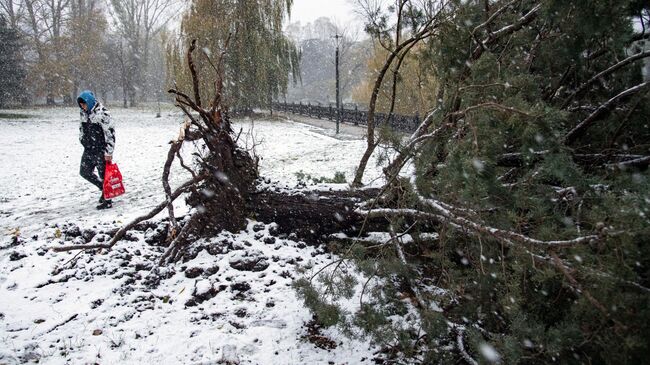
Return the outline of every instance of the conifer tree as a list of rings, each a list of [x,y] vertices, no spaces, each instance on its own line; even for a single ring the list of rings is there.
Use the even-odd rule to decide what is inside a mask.
[[[390,240],[367,247],[356,242],[347,250],[368,279],[359,285],[364,294],[357,312],[345,313],[333,298],[351,297],[349,279],[342,270],[316,275],[321,281],[299,282],[300,291],[323,324],[342,323],[372,335],[395,363],[500,363],[515,364],[584,363],[633,364],[646,362],[650,299],[650,238],[648,165],[650,161],[650,84],[642,78],[641,66],[650,53],[637,43],[648,37],[634,29],[631,14],[648,29],[647,2],[591,0],[587,1],[539,0],[457,1],[446,2],[447,20],[427,42],[428,51],[417,54],[434,64],[441,91],[419,129],[409,138],[394,141],[393,150],[398,152],[385,170],[389,185],[383,194],[360,211],[368,217],[384,217],[391,221]],[[403,167],[412,161],[413,173]]]
[[[4,16],[0,15],[0,79],[2,79],[2,87],[0,87],[0,107],[4,107],[9,102],[23,99],[25,73],[23,65],[21,61],[20,47],[21,47],[19,35],[17,30],[10,28]]]

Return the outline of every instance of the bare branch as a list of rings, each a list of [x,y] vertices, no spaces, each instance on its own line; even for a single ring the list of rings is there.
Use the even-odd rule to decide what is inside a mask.
[[[165,200],[148,213],[135,219],[117,231],[114,237],[107,243],[102,244],[86,245],[53,246],[49,248],[55,252],[64,252],[78,250],[84,250],[100,248],[104,248],[108,249],[115,245],[119,240],[123,238],[127,231],[131,229],[141,222],[151,219],[167,207],[168,202]],[[199,182],[205,179],[206,175],[201,175],[184,183],[171,194],[171,199],[172,201],[176,199],[194,185]]]
[[[169,178],[171,166],[173,162],[175,156],[181,148],[182,144],[182,140],[180,141],[173,141],[168,152],[167,159],[164,165],[162,179],[163,188],[165,192],[167,199],[167,207],[171,226],[170,229],[170,234],[172,238],[175,236],[178,226],[174,213],[174,211],[171,188],[169,184]]]
[[[193,39],[191,43],[190,47],[187,52],[187,60],[188,64],[191,74],[192,80],[195,99],[195,103],[199,108],[202,106],[200,92],[199,81],[195,65],[193,60],[192,53],[196,48],[196,44],[197,40]]]
[[[464,116],[469,112],[479,109],[485,108],[499,110],[505,112],[522,115],[531,118],[535,118],[535,116],[521,110],[511,107],[505,106],[501,104],[492,102],[489,102],[471,106],[463,110],[452,113],[449,115],[456,117],[460,117]]]

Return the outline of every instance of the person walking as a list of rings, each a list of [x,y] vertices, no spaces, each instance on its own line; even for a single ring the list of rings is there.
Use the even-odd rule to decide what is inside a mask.
[[[80,175],[102,191],[97,209],[107,209],[112,207],[112,201],[109,199],[104,199],[103,184],[105,168],[105,164],[112,161],[112,157],[115,145],[115,131],[112,119],[107,109],[97,100],[91,91],[86,90],[80,93],[77,99],[77,102],[80,108],[80,141],[84,149],[80,165]],[[98,175],[93,171],[97,169]]]

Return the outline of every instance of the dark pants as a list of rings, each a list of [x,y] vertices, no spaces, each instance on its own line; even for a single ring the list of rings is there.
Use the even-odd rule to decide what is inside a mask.
[[[84,149],[81,161],[80,168],[80,175],[91,183],[96,186],[101,190],[103,190],[103,184],[105,169],[105,160],[104,155],[102,151],[97,152]],[[94,172],[95,168],[98,171],[99,177]]]

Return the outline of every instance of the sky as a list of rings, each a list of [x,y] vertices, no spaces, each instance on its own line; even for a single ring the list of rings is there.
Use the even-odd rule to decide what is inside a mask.
[[[354,23],[358,29],[362,29],[362,22],[354,11],[353,0],[294,0],[294,4],[291,13],[290,23],[299,21],[303,24],[313,21],[320,17],[327,17],[333,19],[336,23],[341,22],[343,26],[347,23]]]

